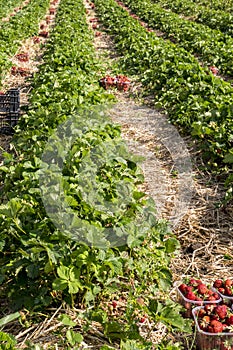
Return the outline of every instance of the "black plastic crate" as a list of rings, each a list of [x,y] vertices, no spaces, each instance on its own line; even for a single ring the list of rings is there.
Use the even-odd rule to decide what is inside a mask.
[[[14,126],[17,124],[20,114],[20,90],[18,89],[9,89],[5,94],[1,94],[0,97],[0,133],[3,134],[12,134]]]

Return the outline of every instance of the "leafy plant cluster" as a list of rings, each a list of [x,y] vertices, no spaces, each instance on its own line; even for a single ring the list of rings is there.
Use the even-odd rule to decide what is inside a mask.
[[[81,0],[61,0],[56,19],[56,25],[46,46],[46,50],[40,70],[34,77],[29,108],[21,119],[14,138],[15,155],[6,153],[4,163],[0,170],[4,184],[1,194],[4,200],[0,207],[0,224],[1,228],[0,249],[0,273],[1,293],[11,302],[11,306],[18,310],[23,307],[36,310],[65,301],[71,304],[91,305],[96,307],[87,311],[86,319],[101,322],[107,338],[126,339],[144,342],[139,333],[135,304],[139,310],[141,305],[136,303],[136,299],[143,294],[146,304],[140,308],[156,321],[164,322],[168,327],[183,330],[190,330],[187,324],[179,315],[180,307],[169,300],[166,293],[171,285],[172,278],[169,267],[171,256],[177,248],[178,242],[172,237],[165,222],[158,222],[155,216],[154,203],[143,199],[144,194],[138,191],[136,185],[144,180],[134,157],[128,153],[121,139],[119,127],[111,123],[108,116],[90,106],[114,101],[114,97],[100,87],[99,82],[102,67],[95,57],[95,51],[92,45],[93,33],[89,32],[85,17],[85,9]],[[75,140],[65,158],[62,174],[62,182],[64,198],[75,215],[71,224],[78,224],[75,231],[62,230],[53,223],[45,210],[41,194],[43,190],[45,195],[53,194],[59,202],[58,194],[49,188],[42,189],[39,182],[41,173],[52,182],[49,165],[54,164],[55,155],[60,159],[64,153],[63,144],[67,141],[57,142],[55,130],[63,132],[62,125],[68,122],[68,131],[67,138],[75,136]],[[113,293],[119,294],[123,290],[128,296],[125,312],[115,320],[107,312],[97,306],[102,299],[111,300]],[[127,240],[123,246],[98,248],[92,243],[96,240],[100,243],[99,237],[105,229],[116,227],[116,237],[126,233]],[[91,178],[97,161],[99,166],[93,177],[96,182],[95,193],[86,191],[88,185],[92,186]],[[110,207],[116,204],[116,213],[102,209],[106,201]],[[42,162],[42,154],[47,147],[49,162]],[[77,233],[84,228],[85,241],[83,243]],[[54,140],[54,149],[46,144],[51,136]],[[154,298],[162,294],[161,300],[153,303]],[[96,151],[93,163],[91,156],[91,150]],[[91,204],[95,198],[99,199],[95,206]],[[127,194],[127,206],[123,201]],[[134,280],[134,287],[128,282]],[[81,219],[84,226],[79,226]]]
[[[182,128],[186,133],[190,133],[198,140],[207,164],[211,166],[213,170],[217,170],[227,175],[231,174],[232,154],[232,108],[233,90],[230,84],[221,80],[199,65],[195,58],[185,50],[156,36],[142,27],[138,21],[133,18],[120,6],[114,1],[110,0],[103,6],[102,0],[96,0],[95,3],[103,21],[109,31],[113,34],[120,52],[124,52],[123,62],[126,69],[140,75],[141,80],[150,90],[154,91],[156,105],[164,108],[168,111],[171,121]],[[231,194],[232,180],[229,176],[228,187]]]
[[[0,18],[5,17],[3,16],[9,15],[12,10],[17,6],[20,6],[23,1],[21,0],[8,0],[7,2],[3,2],[1,5],[0,12]]]
[[[221,1],[215,0],[211,0],[211,4],[209,0],[197,0],[196,3],[198,5],[207,6],[205,7],[210,7],[216,10],[231,11],[233,6],[233,1],[231,0],[226,1],[220,0]]]
[[[192,20],[203,24],[213,29],[217,29],[231,36],[233,35],[232,14],[232,4],[228,7],[220,10],[216,9],[216,10],[212,7],[212,3],[208,2],[210,6],[201,6],[192,1],[188,0],[183,1],[177,0],[171,1],[173,0],[152,0],[157,3],[158,3],[163,7],[177,13],[188,16],[192,16]],[[219,1],[220,4],[224,2]],[[229,2],[225,2],[226,5]]]
[[[2,85],[1,81],[2,81],[7,71],[11,67],[12,63],[8,59],[15,54],[20,45],[20,42],[25,39],[37,34],[39,21],[45,16],[46,12],[49,7],[49,0],[31,0],[29,4],[11,18],[10,22],[4,22],[0,27],[0,45],[1,49],[0,56],[0,76],[1,78],[0,85]]]
[[[233,39],[220,31],[211,29],[202,24],[197,23],[181,18],[176,14],[163,9],[158,5],[153,3],[149,0],[135,0],[137,1],[127,0],[123,2],[128,5],[132,11],[138,15],[142,19],[148,23],[149,27],[160,30],[164,33],[164,37],[175,41],[176,44],[194,54],[198,54],[205,64],[210,65],[216,65],[221,73],[232,75],[233,73]]]

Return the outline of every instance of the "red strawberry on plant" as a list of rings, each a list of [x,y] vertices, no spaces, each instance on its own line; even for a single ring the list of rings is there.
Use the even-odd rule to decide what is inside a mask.
[[[112,303],[113,308],[115,309],[117,307],[117,303],[118,302],[114,301]]]
[[[219,71],[217,67],[213,66],[210,66],[210,68],[211,72],[215,75],[217,75]]]

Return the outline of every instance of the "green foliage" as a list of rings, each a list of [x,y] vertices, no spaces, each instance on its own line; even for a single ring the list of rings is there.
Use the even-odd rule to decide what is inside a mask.
[[[0,336],[1,350],[16,350],[15,346],[17,342],[15,338],[12,336],[4,332],[1,332],[0,330]]]
[[[21,4],[21,0],[8,0],[7,2],[3,2],[1,5],[0,12],[0,16],[1,18],[6,16],[10,14],[10,13],[13,9]]]
[[[233,89],[230,84],[214,76],[201,67],[197,61],[190,53],[168,41],[156,36],[140,25],[139,21],[133,18],[121,7],[112,0],[105,1],[101,0],[95,0],[96,7],[108,31],[114,36],[118,50],[125,53],[122,59],[126,71],[132,72],[139,75],[139,79],[146,85],[146,89],[154,92],[156,106],[165,108],[169,115],[171,121],[186,133],[190,134],[197,140],[207,167],[211,167],[213,171],[221,174],[224,180],[231,173],[232,165],[224,162],[225,157],[232,147],[232,130],[233,122],[232,117]],[[231,187],[230,176],[226,183],[227,189]]]
[[[159,1],[152,0],[155,2],[159,3],[159,5],[174,12],[187,16],[191,16],[194,21],[205,24],[205,26],[208,26],[213,29],[217,29],[232,36],[233,35],[232,16],[232,8],[233,4],[231,0],[227,1],[211,0],[211,2],[208,0],[200,0],[196,2],[188,0],[183,1],[177,0],[157,0]]]
[[[125,0],[125,4],[127,4],[133,12],[137,14],[142,19],[147,22],[150,28],[161,30],[164,38],[168,38],[191,53],[193,54],[197,54],[202,61],[208,66],[215,65],[219,68],[220,73],[232,75],[233,73],[232,59],[233,51],[233,39],[225,34],[224,34],[218,30],[208,28],[206,25],[198,23],[192,22],[186,19],[180,18],[180,16],[174,13],[161,8],[158,4],[152,4],[150,0]]]
[[[0,78],[1,76],[0,84],[1,86],[1,81],[12,64],[9,59],[12,56],[16,53],[21,41],[34,35],[38,34],[38,25],[40,20],[44,17],[49,6],[49,0],[31,0],[30,3],[14,16],[11,18],[10,22],[5,22],[0,25],[0,45],[1,49],[0,58]]]

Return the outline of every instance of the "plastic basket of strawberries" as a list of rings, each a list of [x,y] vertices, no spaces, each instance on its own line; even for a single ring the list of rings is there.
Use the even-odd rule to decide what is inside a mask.
[[[196,328],[196,342],[198,350],[233,350],[233,313],[231,308],[225,304],[213,305],[207,305],[196,307],[192,310]]]
[[[222,279],[218,279],[214,281],[213,286],[214,288],[219,294],[223,300],[226,305],[232,306],[233,304],[233,278],[229,278],[224,280]]]
[[[177,301],[187,310],[183,314],[184,317],[192,317],[192,311],[193,307],[200,306],[207,304],[219,304],[222,300],[221,296],[215,291],[200,280],[193,278],[188,278],[184,283],[177,282],[175,283],[177,294]]]

